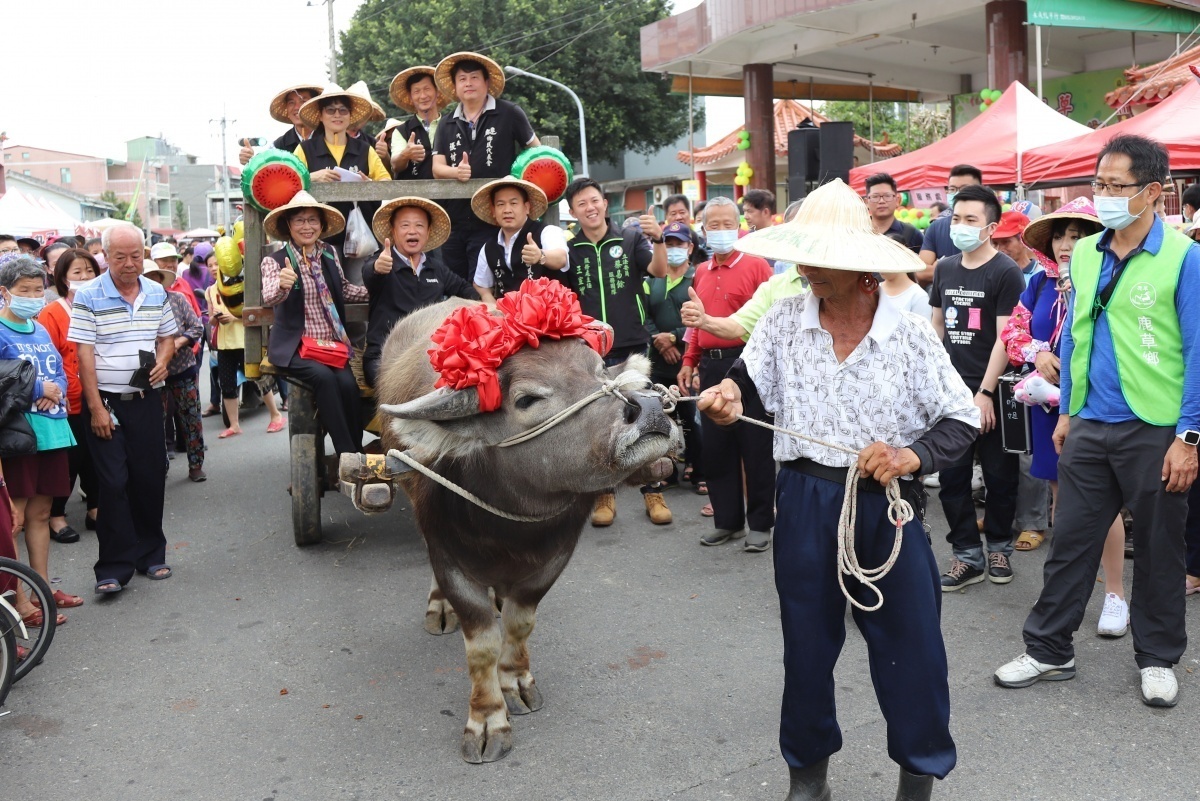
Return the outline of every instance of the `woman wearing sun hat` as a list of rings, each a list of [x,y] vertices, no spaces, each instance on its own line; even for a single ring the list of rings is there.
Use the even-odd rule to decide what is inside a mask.
[[[352,352],[345,329],[346,301],[365,302],[369,297],[366,288],[347,282],[336,250],[323,240],[344,230],[345,218],[335,207],[317,202],[306,191],[300,191],[286,204],[268,213],[262,225],[271,240],[285,242],[284,248],[267,255],[261,263],[263,305],[275,307],[275,320],[269,336],[268,357],[271,363],[313,390],[320,422],[331,438],[336,453],[361,451],[362,431],[357,383],[347,363]]]
[[[354,88],[343,90],[334,83],[301,107],[300,116],[303,123],[313,129],[312,136],[295,148],[295,153],[310,171],[311,180],[317,182],[334,182],[342,180],[335,168],[357,173],[365,180],[382,181],[391,180],[391,175],[383,164],[369,137],[350,137],[348,131],[359,128],[376,114],[376,108],[370,98]],[[365,202],[358,205],[368,222],[378,207],[376,202]],[[344,234],[326,235],[326,241],[337,249],[340,257]],[[345,219],[356,204],[349,202],[339,202],[332,204]]]
[[[901,478],[902,494],[916,509],[923,509],[921,483],[909,478],[935,471],[963,457],[979,433],[979,411],[929,322],[880,299],[878,274],[919,271],[922,263],[909,249],[874,231],[866,207],[851,189],[838,179],[812,192],[793,221],[746,235],[735,247],[752,255],[795,263],[810,284],[812,292],[778,300],[756,325],[742,356],[721,384],[703,393],[698,407],[720,424],[731,424],[741,412],[743,393],[757,393],[778,426],[858,452],[857,456],[807,440],[776,433],[773,452],[782,465],[777,481],[777,519],[774,538],[775,570],[783,626],[785,678],[779,745],[791,772],[790,801],[828,799],[828,757],[842,745],[834,710],[833,671],[844,641],[845,600],[839,585],[838,525],[850,466],[858,465],[856,553],[863,566],[883,565],[897,536],[882,487],[893,478]],[[852,610],[867,645],[875,688],[888,728],[889,755],[901,766],[898,800],[929,799],[934,777],[944,778],[955,765],[956,751],[949,730],[949,698],[946,655],[939,622],[941,592],[938,571],[920,516],[904,525],[902,547],[891,570],[875,582],[885,601],[877,611]],[[846,591],[862,604],[874,604],[874,594],[855,578],[845,578]]]
[[[450,232],[450,221],[444,209],[435,202],[419,197],[400,197],[387,202],[374,214],[373,225],[375,236],[383,245],[381,251],[364,264],[362,270],[363,282],[370,295],[369,320],[363,362],[363,372],[368,384],[374,386],[383,345],[393,326],[415,310],[451,297],[479,300],[479,296],[471,284],[446,268],[439,258],[430,254],[444,243]]]
[[[505,86],[504,72],[497,62],[478,53],[458,52],[443,58],[434,71],[437,86],[444,95],[457,99],[458,103],[440,122],[433,143],[432,166],[435,178],[465,181],[475,178],[500,178],[508,176],[520,150],[540,144],[524,110],[515,104],[500,98]],[[488,240],[495,236],[495,229],[479,221],[472,212],[470,201],[453,199],[444,205],[454,228],[442,252],[448,268],[468,280],[473,274],[479,251]]]

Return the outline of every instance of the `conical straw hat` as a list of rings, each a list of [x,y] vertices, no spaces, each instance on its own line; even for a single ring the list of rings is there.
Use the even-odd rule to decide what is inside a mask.
[[[334,97],[341,97],[345,99],[351,110],[347,128],[357,128],[369,119],[374,118],[376,114],[373,102],[358,91],[344,90],[336,84],[329,84],[321,94],[308,101],[302,106],[299,114],[302,121],[308,128],[316,128],[320,123],[320,109],[319,105],[322,100]]]
[[[926,267],[918,256],[902,244],[874,231],[868,211],[861,197],[839,178],[821,186],[805,198],[799,211],[791,221],[751,233],[737,241],[735,248],[740,251],[765,258],[809,266],[868,273],[905,273],[922,271]]]
[[[287,241],[290,237],[290,232],[279,227],[279,220],[287,211],[298,208],[312,208],[318,210],[322,215],[323,221],[322,238],[333,236],[345,229],[345,218],[339,210],[331,206],[318,202],[306,191],[300,189],[288,203],[273,210],[264,218],[263,228],[271,239],[277,241]]]
[[[374,101],[370,94],[370,90],[365,81],[359,80],[350,86],[346,91],[351,94],[365,98],[370,105],[372,110],[371,114],[368,118],[369,121],[382,121],[386,119],[386,114],[380,105]]]

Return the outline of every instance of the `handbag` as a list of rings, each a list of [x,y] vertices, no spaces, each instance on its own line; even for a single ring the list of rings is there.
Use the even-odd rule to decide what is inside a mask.
[[[350,356],[349,350],[345,344],[338,340],[322,340],[302,335],[298,353],[300,358],[314,361],[334,369],[341,369],[347,366]]]

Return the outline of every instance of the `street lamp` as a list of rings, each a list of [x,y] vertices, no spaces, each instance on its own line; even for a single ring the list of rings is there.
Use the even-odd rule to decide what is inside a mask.
[[[327,5],[328,11],[329,64],[330,82],[336,85],[337,81],[337,65],[335,39],[335,25],[333,9],[333,4],[334,0],[322,0],[322,3],[315,3],[311,0],[308,0],[307,7],[313,7],[323,4]]]
[[[581,159],[582,171],[580,176],[587,176],[589,172],[586,139],[586,130],[583,106],[577,94],[571,89],[565,85],[549,78],[531,73],[512,66],[506,66],[504,71],[511,75],[528,77],[548,83],[565,91],[573,98],[578,109],[580,133]]]

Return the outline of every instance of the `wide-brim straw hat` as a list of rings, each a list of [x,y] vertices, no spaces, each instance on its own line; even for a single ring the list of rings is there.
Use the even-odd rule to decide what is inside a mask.
[[[769,259],[822,268],[869,273],[906,273],[923,271],[926,267],[919,257],[905,246],[886,236],[875,232],[866,206],[859,195],[839,178],[821,186],[808,195],[797,214],[791,221],[753,232],[737,241],[734,247],[739,251]]]
[[[376,238],[381,244],[392,236],[391,229],[392,217],[397,210],[404,207],[416,207],[426,211],[430,219],[429,236],[423,252],[427,252],[441,246],[449,238],[451,225],[447,212],[438,204],[424,198],[412,196],[404,196],[386,202],[373,214],[372,229]]]
[[[388,118],[379,133],[379,136],[385,136],[395,129],[403,125],[403,122],[394,118]]]
[[[398,107],[415,114],[417,110],[411,98],[408,87],[409,80],[414,74],[427,74],[434,83],[437,94],[436,102],[438,110],[453,102],[453,95],[447,96],[438,84],[434,67],[426,65],[418,65],[404,70],[397,74],[391,82],[389,89],[389,95],[393,103]]]
[[[386,114],[382,107],[371,96],[370,90],[365,81],[360,80],[348,87],[347,92],[355,95],[364,97],[370,104],[372,109],[372,113],[368,120],[371,121],[381,121],[386,119]]]
[[[1096,213],[1092,199],[1085,197],[1079,197],[1070,201],[1052,213],[1046,213],[1028,225],[1022,235],[1025,244],[1051,261],[1056,262],[1052,249],[1052,230],[1056,220],[1067,219],[1075,219],[1088,223],[1085,235],[1099,232],[1103,227]]]
[[[322,239],[339,233],[345,229],[345,219],[341,212],[334,207],[316,201],[307,191],[302,190],[297,192],[289,202],[271,211],[265,218],[263,222],[263,228],[273,241],[287,241],[291,239],[290,231],[279,229],[280,218],[290,210],[300,208],[314,208],[321,212],[323,219]]]
[[[540,219],[545,213],[549,205],[547,197],[541,188],[531,182],[515,178],[500,178],[487,183],[474,194],[471,201],[472,210],[478,218],[491,225],[500,226],[494,217],[493,204],[493,197],[496,190],[505,187],[519,188],[524,191],[531,206],[530,219]]]
[[[177,272],[161,268],[154,260],[148,259],[143,259],[143,271],[142,275],[152,280],[161,281],[165,276],[173,283],[177,278]]]
[[[435,72],[435,81],[440,91],[449,98],[457,98],[452,71],[455,65],[464,60],[475,60],[484,66],[488,74],[488,93],[495,98],[499,98],[503,91],[506,81],[504,72],[498,63],[484,55],[467,51],[452,54],[442,59],[437,66]]]
[[[331,84],[320,94],[305,103],[300,110],[300,117],[303,124],[310,129],[314,129],[321,123],[319,103],[323,100],[338,97],[343,98],[350,107],[351,111],[348,123],[348,128],[358,128],[374,115],[375,111],[372,101],[368,98],[349,90],[344,90],[336,84]]]
[[[287,125],[293,124],[287,115],[287,99],[290,93],[304,91],[316,96],[321,94],[323,87],[316,84],[304,84],[289,87],[278,93],[272,100],[270,104],[270,116],[274,119]]]

